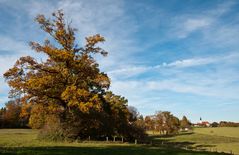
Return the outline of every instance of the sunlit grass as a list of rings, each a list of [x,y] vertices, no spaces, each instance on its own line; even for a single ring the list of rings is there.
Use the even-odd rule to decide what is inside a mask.
[[[212,135],[221,136],[239,138],[239,127],[220,127],[216,128],[195,128],[194,131],[195,133],[199,133],[203,134]]]
[[[196,128],[190,133],[191,132],[184,134],[180,134],[176,136],[159,138],[156,138],[156,140],[163,140],[168,142],[169,143],[190,143],[190,146],[195,149],[202,149],[210,151],[228,152],[228,153],[232,151],[233,153],[238,154],[239,154],[239,128],[232,127],[229,127],[225,128]]]

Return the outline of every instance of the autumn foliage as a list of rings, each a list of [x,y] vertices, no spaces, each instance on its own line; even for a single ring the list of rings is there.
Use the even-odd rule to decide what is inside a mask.
[[[76,29],[72,28],[70,24],[65,23],[63,11],[58,11],[52,14],[54,19],[48,19],[43,15],[38,15],[35,20],[39,24],[41,29],[45,31],[50,36],[52,41],[46,39],[43,44],[35,42],[30,42],[31,48],[37,52],[45,54],[47,60],[39,62],[34,58],[30,56],[20,57],[13,67],[8,70],[4,75],[5,78],[11,88],[10,97],[18,97],[22,106],[21,117],[30,117],[29,123],[32,128],[43,128],[42,132],[45,137],[49,135],[53,138],[85,138],[89,136],[98,139],[104,136],[111,136],[120,135],[129,139],[133,137],[128,132],[132,127],[130,117],[130,112],[127,107],[127,100],[123,97],[114,94],[107,89],[110,87],[110,79],[106,73],[100,71],[99,66],[93,55],[99,54],[106,57],[107,52],[97,45],[105,41],[104,37],[98,34],[85,38],[86,44],[82,47],[77,47],[75,35]],[[57,137],[53,136],[57,129]],[[141,133],[137,135],[142,137],[143,133]]]

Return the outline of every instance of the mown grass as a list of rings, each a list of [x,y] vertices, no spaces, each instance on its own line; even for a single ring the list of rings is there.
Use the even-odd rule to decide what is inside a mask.
[[[199,133],[208,135],[219,136],[231,137],[235,138],[239,138],[239,127],[219,127],[217,128],[195,128],[194,131],[195,133]]]
[[[78,155],[138,155],[195,155],[193,154],[200,155],[215,155],[220,153],[213,153],[202,151],[196,151],[186,150],[179,148],[173,147],[169,145],[160,145],[140,144],[134,145],[136,144],[123,143],[117,142],[119,143],[107,142],[74,142],[68,143],[70,142],[53,142],[41,141],[37,139],[37,135],[38,131],[29,129],[0,129],[0,154],[7,155],[33,155],[31,154],[38,155],[46,155],[50,154],[59,155],[64,155],[68,154],[73,155],[77,154]],[[157,141],[157,137],[155,140]]]
[[[160,141],[165,143],[166,144],[170,145],[175,144],[180,145],[180,144],[190,149],[212,151],[225,152],[229,153],[232,152],[235,154],[239,154],[239,128],[231,127],[227,127],[229,128],[195,128],[190,134],[190,132],[169,137],[155,137],[156,141]]]

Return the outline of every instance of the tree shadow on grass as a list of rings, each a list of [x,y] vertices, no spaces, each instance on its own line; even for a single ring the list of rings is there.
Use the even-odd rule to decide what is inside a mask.
[[[136,145],[134,146],[116,146],[94,147],[68,147],[64,146],[50,147],[9,147],[11,148],[0,147],[0,154],[5,155],[48,155],[52,154],[57,155],[192,155],[222,155],[226,153],[217,153],[201,151],[192,151],[180,149],[164,147],[157,147],[145,145]]]
[[[189,132],[184,132],[186,133],[182,133],[174,135],[152,135],[148,137],[147,143],[149,143],[153,146],[163,147],[172,148],[188,150],[205,151],[213,151],[213,147],[214,149],[216,145],[197,145],[196,143],[187,141],[178,142],[172,141],[172,138],[174,138],[178,136],[187,135],[189,136],[195,133]],[[167,139],[168,138],[170,139]]]

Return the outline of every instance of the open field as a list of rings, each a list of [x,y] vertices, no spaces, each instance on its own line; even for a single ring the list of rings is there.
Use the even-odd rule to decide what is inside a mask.
[[[195,128],[190,134],[190,132],[171,137],[155,138],[159,141],[160,140],[164,143],[170,145],[174,143],[184,145],[184,147],[186,147],[190,149],[204,150],[211,151],[228,152],[228,153],[232,151],[235,154],[239,154],[239,128],[233,127],[222,127],[218,128]]]
[[[185,150],[181,148],[176,148],[169,145],[159,145],[155,144],[151,145],[145,145],[137,144],[139,145],[125,143],[101,142],[79,142],[81,143],[75,142],[70,143],[68,142],[49,142],[41,141],[37,140],[37,135],[38,131],[29,129],[0,129],[0,154],[8,155],[13,154],[28,155],[26,154],[43,155],[51,154],[58,155],[70,154],[72,155],[76,154],[91,155],[97,154],[108,155],[155,155],[159,154],[166,155],[213,155],[220,154],[221,153],[216,153],[201,151],[195,151]],[[157,138],[153,141],[161,142]]]
[[[228,137],[239,138],[239,127],[220,127],[218,128],[195,128],[194,131],[195,133],[199,133],[204,134],[218,136],[223,136]]]

